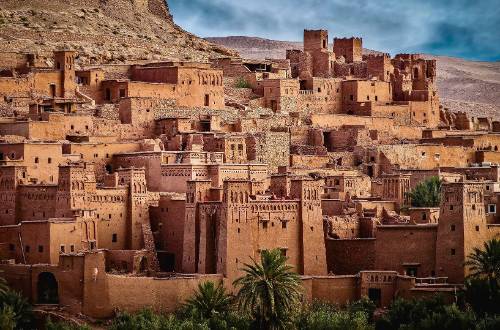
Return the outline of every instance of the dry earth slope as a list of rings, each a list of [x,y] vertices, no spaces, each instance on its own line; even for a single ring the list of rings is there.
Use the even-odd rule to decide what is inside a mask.
[[[462,59],[439,56],[427,56],[431,58],[435,58],[438,62],[438,87],[444,106],[456,111],[465,111],[476,116],[489,116],[500,119],[500,62],[475,62]],[[286,49],[298,49],[302,48],[302,43],[270,40],[251,37],[224,37],[220,38],[207,38],[207,40],[238,51],[242,57],[258,59],[267,58],[284,58]],[[374,52],[369,50],[365,52]]]
[[[77,50],[81,56],[77,59],[81,64],[100,63],[118,63],[127,60],[175,59],[190,60],[206,60],[209,56],[228,55],[236,55],[220,46],[215,45],[186,32],[174,23],[170,14],[167,3],[163,0],[0,0],[0,51],[12,51],[46,53],[54,49],[67,48]]]

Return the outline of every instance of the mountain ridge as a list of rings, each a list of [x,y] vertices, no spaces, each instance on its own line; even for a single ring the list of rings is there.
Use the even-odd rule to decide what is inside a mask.
[[[220,46],[212,44],[184,30],[173,21],[167,2],[160,0],[55,0],[49,1],[37,0],[0,0],[0,51],[7,52],[43,53],[63,48],[75,49],[79,54],[77,62],[84,65],[102,63],[121,63],[126,61],[171,59],[176,60],[204,61],[213,56],[236,56],[237,54]]]

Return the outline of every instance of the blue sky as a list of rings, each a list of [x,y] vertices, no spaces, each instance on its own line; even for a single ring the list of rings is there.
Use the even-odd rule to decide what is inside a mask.
[[[418,52],[459,57],[476,60],[500,60],[500,0],[167,0],[175,21],[185,29],[202,37],[238,35],[254,36],[278,40],[301,41],[304,28],[311,29],[325,28],[329,30],[331,39],[335,36],[343,37],[362,36],[366,48],[389,52],[393,54],[403,52]]]

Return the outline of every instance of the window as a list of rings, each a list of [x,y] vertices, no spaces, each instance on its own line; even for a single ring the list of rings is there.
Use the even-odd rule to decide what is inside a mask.
[[[25,252],[28,253],[30,252],[30,247],[31,246],[27,245],[25,247]]]
[[[269,224],[265,221],[261,224],[263,225],[263,229],[267,229],[268,225]]]
[[[451,255],[455,255],[456,254],[456,250],[455,249],[451,249]]]
[[[455,225],[451,225],[450,229],[451,231],[455,231]]]
[[[475,226],[475,229],[478,233],[479,231],[479,226]]]
[[[353,99],[353,95],[350,95],[350,100],[353,101],[354,97]]]
[[[74,245],[70,245],[70,251],[73,252],[75,251],[75,249]]]
[[[11,251],[15,251],[15,245],[13,244],[9,244],[9,250]]]
[[[38,246],[38,251],[39,253],[43,253],[44,249],[45,248],[41,245]]]
[[[378,96],[375,96],[375,101],[378,101]]]
[[[449,208],[450,211],[454,210],[453,209],[453,205],[450,205]]]
[[[60,247],[60,251],[61,253],[65,253],[65,245],[61,245]]]
[[[494,204],[489,204],[488,207],[488,212],[492,214],[496,214],[496,205]]]
[[[48,164],[51,164],[52,162],[52,160],[49,156],[48,160]]]
[[[126,95],[125,90],[126,89],[120,89],[119,92],[120,98],[125,98]]]
[[[117,234],[115,233],[113,234],[112,235],[112,242],[115,243],[117,242]]]
[[[39,163],[39,158],[37,157],[36,156],[34,162],[37,163]]]
[[[282,221],[282,229],[286,229],[287,227],[287,222],[286,221]]]

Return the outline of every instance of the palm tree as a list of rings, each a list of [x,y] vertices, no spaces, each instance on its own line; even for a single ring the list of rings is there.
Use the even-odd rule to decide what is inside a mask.
[[[198,290],[193,297],[188,300],[185,305],[187,309],[196,313],[203,318],[209,319],[216,315],[219,315],[229,311],[230,306],[232,302],[232,298],[226,291],[222,283],[217,284],[216,286],[214,282],[209,281],[198,284]]]
[[[472,253],[468,257],[468,259],[465,264],[468,266],[471,272],[470,277],[485,277],[489,280],[491,284],[495,284],[499,280],[500,272],[500,239],[493,239],[484,243],[484,251],[478,248],[474,248]]]
[[[422,182],[417,185],[412,191],[407,194],[413,207],[438,207],[440,204],[440,197],[441,181],[438,176],[434,176],[429,178]]]
[[[253,264],[245,264],[243,270],[246,274],[232,283],[240,288],[236,298],[237,299],[239,310],[250,314],[257,323],[256,327],[260,329],[286,329],[294,309],[299,303],[301,296],[301,282],[299,276],[292,271],[292,267],[286,264],[287,259],[278,248],[270,251],[266,250],[262,251],[260,264],[253,260]]]

